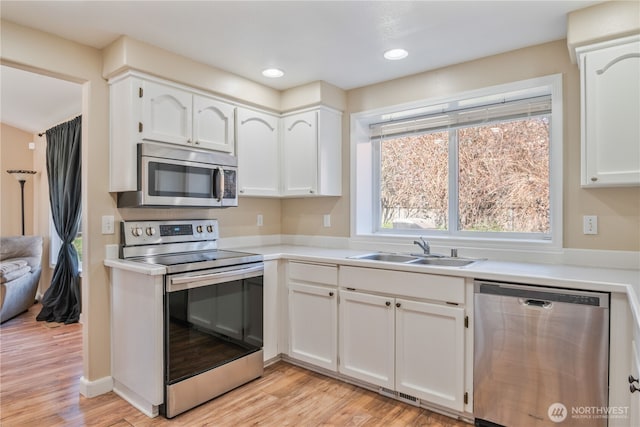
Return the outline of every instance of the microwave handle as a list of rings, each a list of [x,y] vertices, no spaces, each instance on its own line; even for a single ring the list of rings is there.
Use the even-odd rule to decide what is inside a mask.
[[[217,189],[218,202],[221,202],[224,196],[224,190],[225,186],[224,181],[225,180],[224,175],[224,171],[222,167],[217,168],[218,172]]]

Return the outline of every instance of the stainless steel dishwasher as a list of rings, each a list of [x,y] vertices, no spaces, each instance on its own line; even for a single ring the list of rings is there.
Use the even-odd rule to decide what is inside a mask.
[[[568,427],[607,426],[609,338],[609,293],[551,288],[476,280],[474,292],[474,414],[476,427],[497,426],[519,427],[557,426]]]

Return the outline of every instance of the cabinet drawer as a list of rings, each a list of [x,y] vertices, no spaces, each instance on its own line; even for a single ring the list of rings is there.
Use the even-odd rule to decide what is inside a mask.
[[[464,304],[464,278],[438,275],[368,268],[341,266],[339,276],[339,285],[344,288],[352,288],[362,291],[367,291],[425,299]]]
[[[337,266],[296,262],[289,262],[289,279],[305,282],[322,284],[334,286],[337,286],[338,280],[338,271]]]

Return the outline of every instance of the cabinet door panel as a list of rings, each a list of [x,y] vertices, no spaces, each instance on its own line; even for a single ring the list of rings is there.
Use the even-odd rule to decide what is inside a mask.
[[[394,299],[385,297],[340,290],[340,362],[339,371],[343,374],[380,386],[393,389],[394,385]]]
[[[305,195],[314,194],[317,190],[318,153],[317,111],[311,111],[284,117],[283,128],[284,135],[283,142],[283,176],[284,186],[283,191],[284,195]]]
[[[184,91],[152,82],[144,81],[143,86],[143,124],[142,139],[179,144],[186,144],[190,142],[192,133],[192,95]]]
[[[242,108],[238,110],[238,154],[239,188],[240,195],[261,196],[278,196],[280,187],[279,146],[279,118],[270,115]]]
[[[235,107],[233,105],[202,96],[194,95],[193,104],[193,118],[194,136],[193,141],[195,146],[202,148],[231,153],[233,154],[235,150]]]
[[[397,299],[399,305],[396,309],[396,390],[457,411],[463,411],[464,377],[464,308]]]
[[[640,115],[640,41],[594,50],[585,54],[583,66],[583,101],[584,105],[583,132],[586,168],[583,185],[640,185],[640,127],[637,122]]]
[[[290,349],[289,356],[296,359],[327,369],[335,371],[337,367],[337,298],[335,289],[289,282],[289,297]]]

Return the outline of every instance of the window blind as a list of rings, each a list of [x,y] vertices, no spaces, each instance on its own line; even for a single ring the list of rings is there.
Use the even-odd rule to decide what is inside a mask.
[[[406,134],[437,130],[446,128],[473,125],[498,121],[542,115],[551,113],[551,95],[543,95],[521,99],[511,100],[504,99],[500,101],[482,105],[464,106],[465,102],[428,107],[429,113],[416,115],[370,124],[371,137],[387,137],[391,136],[398,137]],[[433,112],[439,108],[440,112]]]

